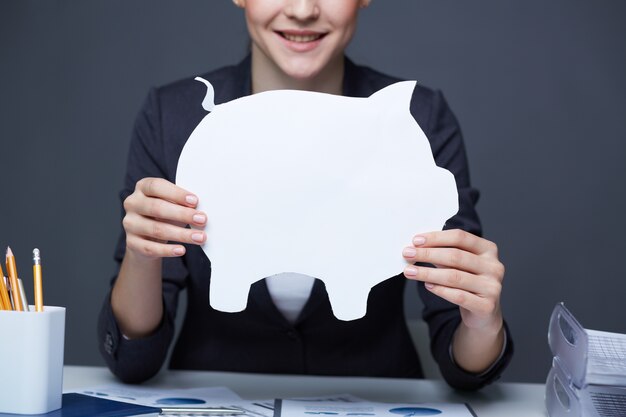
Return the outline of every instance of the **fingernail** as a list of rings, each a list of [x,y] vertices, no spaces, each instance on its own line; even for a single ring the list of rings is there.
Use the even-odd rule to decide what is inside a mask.
[[[412,257],[416,256],[417,252],[415,249],[415,248],[410,247],[406,247],[406,249],[405,247],[402,253],[404,257]]]
[[[426,239],[422,236],[416,236],[415,238],[414,236],[413,243],[415,245],[421,245],[425,243],[426,241]]]
[[[196,214],[192,217],[194,223],[201,224],[205,223],[206,219],[206,216],[202,214]]]
[[[410,276],[412,277],[417,275],[417,268],[414,266],[407,266],[404,271],[404,273],[406,276]]]
[[[196,242],[201,243],[204,241],[204,234],[202,233],[193,233],[191,236],[192,240]]]
[[[173,250],[173,254],[179,256],[184,255],[185,253],[185,248],[183,247],[175,247]]]
[[[426,288],[430,290],[434,288],[435,286],[434,284],[427,282],[424,283],[424,284]]]
[[[185,198],[186,202],[189,204],[193,205],[197,204],[198,200],[196,196],[192,195],[187,195]]]

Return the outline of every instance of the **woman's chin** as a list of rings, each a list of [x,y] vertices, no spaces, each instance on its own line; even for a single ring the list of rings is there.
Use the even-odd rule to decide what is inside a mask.
[[[321,68],[319,65],[308,63],[300,65],[292,65],[288,67],[282,69],[285,74],[289,77],[300,82],[313,81],[317,78],[320,72]]]

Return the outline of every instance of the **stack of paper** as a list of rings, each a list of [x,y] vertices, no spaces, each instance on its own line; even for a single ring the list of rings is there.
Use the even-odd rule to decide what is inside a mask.
[[[594,384],[609,385],[626,386],[626,334],[621,334],[590,330],[586,330],[588,335],[589,351],[589,357],[586,374],[588,382]]]
[[[585,329],[580,324],[563,304],[559,303],[555,308],[551,317],[548,337],[551,350],[554,356],[553,364],[546,383],[546,406],[550,417],[603,417],[626,416],[626,335]]]

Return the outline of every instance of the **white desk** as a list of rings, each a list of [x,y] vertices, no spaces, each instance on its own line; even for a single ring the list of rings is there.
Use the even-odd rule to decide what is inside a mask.
[[[294,376],[194,371],[163,371],[156,377],[144,385],[166,388],[187,388],[207,386],[226,386],[238,393],[243,399],[259,399],[338,394],[348,393],[373,401],[396,402],[466,402],[470,404],[479,417],[524,417],[547,416],[544,406],[544,384],[497,383],[475,393],[463,393],[455,392],[442,381],[401,379],[338,377]],[[106,368],[98,367],[64,366],[64,391],[109,384],[113,382],[118,382]]]

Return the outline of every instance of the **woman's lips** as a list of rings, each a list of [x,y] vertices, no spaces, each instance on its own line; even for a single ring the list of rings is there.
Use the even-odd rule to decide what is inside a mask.
[[[275,31],[285,45],[290,49],[297,52],[306,52],[315,49],[326,35],[326,33],[322,33],[307,31]]]
[[[282,36],[286,39],[290,41],[297,42],[309,42],[314,41],[322,37],[322,35],[320,34],[312,34],[308,35],[296,34],[292,34],[284,32],[281,32]]]

